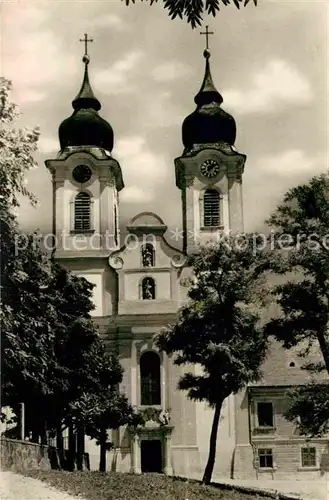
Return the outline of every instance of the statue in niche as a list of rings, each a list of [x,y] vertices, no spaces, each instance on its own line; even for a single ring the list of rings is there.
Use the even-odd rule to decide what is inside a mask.
[[[164,410],[162,410],[159,415],[159,418],[158,418],[161,425],[169,425],[170,423],[170,413],[168,409]]]
[[[145,267],[153,267],[154,265],[154,249],[152,244],[148,243],[142,247],[142,266]]]
[[[151,278],[144,278],[142,282],[142,296],[143,300],[151,300],[155,299],[155,283],[153,279]]]

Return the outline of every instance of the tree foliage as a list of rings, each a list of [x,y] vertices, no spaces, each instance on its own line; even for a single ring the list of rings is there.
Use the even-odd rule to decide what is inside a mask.
[[[263,285],[262,275],[259,271],[260,259],[255,253],[248,235],[242,245],[233,237],[223,238],[216,247],[204,248],[193,260],[193,283],[188,292],[189,301],[179,312],[177,322],[157,336],[156,342],[160,349],[173,356],[174,363],[178,365],[192,365],[201,367],[201,373],[196,373],[192,366],[190,372],[184,374],[179,381],[179,388],[187,391],[188,397],[198,401],[205,401],[215,409],[210,441],[209,458],[204,472],[203,483],[210,484],[215,458],[217,433],[222,405],[227,396],[238,392],[250,382],[255,381],[260,377],[260,367],[266,353],[267,340],[259,321],[260,317],[261,305],[257,297],[261,296],[260,289]]]
[[[209,15],[216,16],[222,6],[228,6],[233,4],[238,9],[242,6],[247,6],[251,1],[256,7],[257,3],[257,0],[162,0],[163,7],[167,10],[171,19],[175,19],[177,17],[184,19],[194,28],[202,23],[204,15]],[[135,4],[135,0],[125,0],[127,6],[131,3]],[[151,6],[159,0],[148,0]]]
[[[269,220],[269,224],[275,231],[276,249],[271,267],[279,274],[290,276],[284,284],[274,287],[273,296],[280,308],[282,314],[268,325],[268,332],[276,337],[288,349],[299,345],[302,355],[307,361],[305,367],[315,375],[324,372],[329,376],[329,177],[327,173],[313,178],[309,183],[295,187],[288,192]],[[328,392],[326,387],[313,383],[308,387],[296,388],[291,394],[291,406],[286,416],[291,420],[298,419],[300,429],[302,433],[316,435],[328,429],[329,415],[328,404],[323,404]],[[316,347],[322,356],[322,361],[314,363],[312,353]]]
[[[29,170],[38,167],[33,155],[36,151],[39,134],[38,128],[30,129],[17,129],[14,124],[19,116],[19,111],[17,107],[10,99],[10,94],[12,86],[10,81],[0,76],[0,184],[0,190],[1,210],[10,207],[15,207],[19,206],[19,196],[23,195],[28,197],[34,205],[36,200],[33,194],[29,192],[26,186],[26,175]]]
[[[288,410],[285,415],[288,420],[297,422],[300,433],[312,437],[320,437],[329,433],[329,386],[313,382],[307,385],[297,388],[288,393]]]

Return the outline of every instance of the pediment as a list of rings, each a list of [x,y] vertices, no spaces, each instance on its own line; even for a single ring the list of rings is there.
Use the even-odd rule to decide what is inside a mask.
[[[186,261],[186,257],[182,251],[170,245],[166,240],[164,236],[167,227],[159,216],[151,212],[144,212],[133,217],[127,227],[128,233],[125,239],[124,245],[118,250],[114,251],[109,258],[109,265],[114,269],[139,270],[172,268],[179,268],[184,266]],[[143,249],[146,245],[152,245],[154,250],[154,261],[153,265],[144,265],[142,253]]]

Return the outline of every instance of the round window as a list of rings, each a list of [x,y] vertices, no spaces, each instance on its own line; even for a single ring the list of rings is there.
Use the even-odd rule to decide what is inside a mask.
[[[91,169],[88,167],[84,165],[80,165],[76,167],[75,167],[72,174],[75,181],[82,184],[90,180],[92,173]]]

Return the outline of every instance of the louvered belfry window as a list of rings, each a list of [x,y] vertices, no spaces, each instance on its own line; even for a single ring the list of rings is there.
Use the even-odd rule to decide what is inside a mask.
[[[203,204],[204,214],[203,219],[204,217],[204,226],[220,226],[220,196],[218,191],[214,189],[207,189],[204,194]]]
[[[84,192],[80,192],[75,198],[74,207],[74,229],[77,231],[85,231],[91,229],[91,200],[89,194]]]

